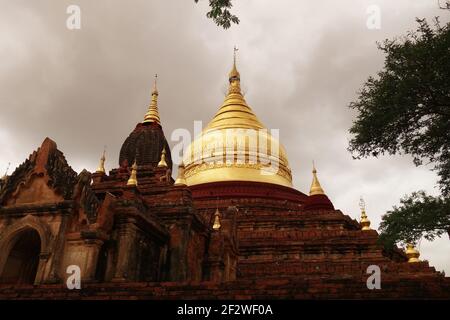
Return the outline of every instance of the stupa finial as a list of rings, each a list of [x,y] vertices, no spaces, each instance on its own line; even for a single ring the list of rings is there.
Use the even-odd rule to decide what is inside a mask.
[[[185,167],[183,162],[179,165],[178,169],[178,173],[177,178],[174,184],[174,186],[185,186],[187,185],[184,173],[185,171]]]
[[[166,151],[165,147],[164,147],[161,153],[161,158],[157,166],[160,167],[166,167],[168,166],[166,160]]]
[[[360,223],[362,228],[360,229],[364,231],[371,230],[370,225],[371,223],[366,213],[365,202],[361,195],[359,205],[360,205],[361,213],[361,218]]]
[[[217,230],[216,231],[220,229],[221,228],[220,217],[220,213],[218,207],[217,207],[214,215],[214,219],[213,230]]]
[[[106,156],[105,158],[106,150],[106,146],[105,146],[103,151],[102,158],[101,156],[99,166],[96,171],[98,173],[104,173],[106,172],[105,168],[105,164]]]
[[[237,69],[236,62],[236,57],[238,49],[235,45],[234,49],[233,60],[233,65],[232,69],[229,74],[229,94],[234,93],[241,93],[240,82],[240,74]]]
[[[138,185],[137,176],[137,163],[135,158],[133,165],[132,164],[132,169],[130,177],[127,182],[127,186],[136,186]]]
[[[2,178],[0,179],[5,180],[7,179],[7,177],[8,173],[11,163],[9,162],[4,174]]]
[[[310,190],[310,196],[315,195],[323,195],[325,194],[324,191],[321,186],[317,176],[317,169],[316,171],[314,160],[313,163],[313,171],[312,169],[313,178]]]
[[[153,122],[158,124],[161,125],[161,123],[158,108],[158,96],[159,94],[157,88],[157,74],[155,74],[155,76],[153,88],[151,95],[152,96],[150,105],[146,114],[145,115],[143,123],[149,123]]]
[[[408,243],[406,247],[406,255],[408,258],[408,263],[415,263],[420,262],[419,258],[420,254],[418,250],[416,249],[412,243]]]

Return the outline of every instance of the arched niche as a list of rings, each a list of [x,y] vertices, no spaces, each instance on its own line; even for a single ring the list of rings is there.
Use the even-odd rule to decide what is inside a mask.
[[[27,216],[15,222],[4,230],[0,236],[0,271],[0,282],[5,282],[21,284],[39,284],[42,280],[43,270],[50,254],[49,239],[51,234],[49,228],[36,217],[28,214]]]

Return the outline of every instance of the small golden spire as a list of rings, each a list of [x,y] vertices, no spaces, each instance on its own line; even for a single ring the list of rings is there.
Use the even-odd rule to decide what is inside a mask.
[[[174,186],[186,186],[187,184],[184,173],[185,171],[185,167],[183,163],[183,162],[179,165],[178,170],[178,175],[176,180],[174,184]]]
[[[9,162],[6,171],[5,169],[5,174],[3,176],[0,180],[0,191],[2,191],[5,187],[8,180],[8,172],[10,165],[10,164]]]
[[[365,202],[362,197],[360,197],[360,201],[359,203],[361,211],[361,218],[360,223],[362,227],[361,230],[365,231],[370,230],[370,225],[371,223],[366,214],[365,207]]]
[[[100,159],[99,167],[97,168],[96,173],[105,173],[106,171],[104,166],[106,158],[105,157],[106,148],[104,148],[102,157]]]
[[[136,158],[132,166],[132,171],[130,177],[127,182],[127,186],[136,186],[138,185],[137,176],[137,165]]]
[[[161,125],[159,113],[158,108],[158,93],[159,95],[157,88],[157,75],[155,75],[154,85],[152,93],[152,99],[150,105],[146,114],[145,115],[143,123],[149,123],[154,122],[160,125]]]
[[[310,190],[310,196],[315,195],[323,195],[325,194],[321,186],[317,177],[317,171],[313,161],[313,168],[312,172],[313,174],[313,178]]]
[[[420,262],[419,258],[420,254],[418,250],[416,250],[413,244],[409,243],[408,243],[406,247],[406,252],[405,250],[406,255],[408,258],[408,263],[415,263]]]
[[[220,217],[220,213],[218,208],[217,208],[215,213],[214,215],[214,219],[213,230],[217,230],[216,231],[220,229],[221,228]]]
[[[8,178],[8,173],[10,166],[11,163],[9,162],[4,174],[2,178],[1,179],[2,181],[6,181]]]
[[[233,50],[234,50],[233,59],[233,65],[232,69],[229,74],[230,82],[234,78],[240,79],[240,74],[237,69],[236,64],[236,56],[237,52],[239,49],[235,46]]]
[[[234,50],[233,67],[229,74],[229,89],[228,93],[230,94],[235,93],[241,93],[240,82],[240,74],[237,69],[236,64],[236,54],[238,50],[235,45]]]
[[[157,166],[160,167],[166,167],[168,166],[166,162],[166,151],[165,147],[164,147],[161,154],[161,159],[158,164]]]

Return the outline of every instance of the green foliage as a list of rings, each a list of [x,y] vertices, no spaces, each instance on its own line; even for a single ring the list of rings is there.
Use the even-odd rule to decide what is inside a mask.
[[[232,6],[232,0],[209,0],[209,5],[211,10],[207,13],[207,17],[213,20],[217,25],[227,29],[231,27],[231,23],[239,24],[239,18],[231,13],[229,10]],[[196,4],[200,0],[194,0]]]
[[[430,241],[446,232],[450,232],[450,23],[442,27],[436,17],[434,28],[424,20],[417,19],[419,26],[416,32],[410,32],[404,37],[392,40],[386,40],[377,46],[386,56],[383,70],[379,72],[376,77],[370,77],[364,85],[356,101],[349,106],[357,111],[357,117],[350,130],[353,135],[349,147],[355,158],[359,158],[387,154],[411,154],[414,162],[418,166],[424,163],[432,163],[439,177],[438,184],[442,193],[441,197],[428,196],[422,191],[414,193],[402,199],[400,207],[395,207],[384,216],[380,228],[380,241],[389,247],[397,243],[416,242],[423,237]]]
[[[380,225],[381,234],[379,240],[388,247],[392,247],[397,243],[415,243],[422,237],[431,241],[445,233],[450,233],[450,198],[428,196],[423,190],[412,194],[401,199],[401,207],[395,207],[385,215],[383,216],[383,220]]]
[[[437,20],[434,28],[430,27],[426,21],[418,19],[419,27],[417,32],[412,32],[402,39],[386,40],[377,46],[386,54],[384,69],[378,73],[377,77],[369,77],[362,89],[357,100],[349,105],[358,111],[358,115],[349,132],[354,135],[350,142],[349,150],[359,157],[376,156],[383,154],[412,154],[415,165],[420,165],[425,161],[433,164],[440,178],[439,185],[443,194],[449,196],[450,190],[450,23],[442,28]]]
[[[450,10],[450,1],[448,0],[438,0],[438,4],[440,9],[449,10]]]

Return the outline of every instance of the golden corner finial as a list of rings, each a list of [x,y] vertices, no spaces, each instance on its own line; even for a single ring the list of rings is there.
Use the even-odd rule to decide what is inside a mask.
[[[2,178],[1,179],[1,180],[6,181],[8,177],[8,173],[11,163],[9,162],[4,174]]]
[[[217,207],[214,215],[214,223],[212,228],[216,231],[220,230],[221,226],[220,219],[220,213],[218,208]]]
[[[408,263],[415,263],[420,262],[419,258],[420,254],[420,252],[416,249],[412,243],[407,243],[405,252],[408,259]]]
[[[317,176],[317,169],[316,171],[314,160],[313,162],[313,171],[312,169],[313,178],[311,186],[309,195],[311,196],[314,195],[323,195],[325,194],[324,191],[321,186]]]
[[[184,173],[185,173],[185,167],[183,161],[178,167],[178,173],[177,178],[174,184],[174,186],[186,186],[187,184]]]
[[[361,195],[359,204],[361,211],[361,218],[360,222],[361,226],[361,230],[366,231],[371,230],[370,225],[371,223],[366,213],[366,207],[365,202],[362,196]]]
[[[105,145],[102,156],[100,159],[99,167],[97,168],[96,173],[104,173],[106,172],[104,164],[105,164],[106,156],[105,158],[106,151],[106,147]]]
[[[10,165],[11,163],[9,162],[4,174],[3,177],[0,178],[0,193],[5,188],[8,181],[8,171],[10,167]]]
[[[154,122],[160,125],[161,125],[161,123],[158,108],[158,96],[159,94],[157,88],[157,74],[155,74],[155,76],[153,88],[151,96],[152,96],[150,105],[149,106],[147,113],[145,115],[143,123],[149,123]]]
[[[127,182],[127,186],[136,186],[138,185],[137,176],[137,164],[136,157],[134,161],[134,162],[131,168],[132,168],[132,171],[130,177]]]
[[[161,153],[161,158],[157,166],[160,167],[168,167],[166,160],[166,150],[164,146],[163,149]]]

